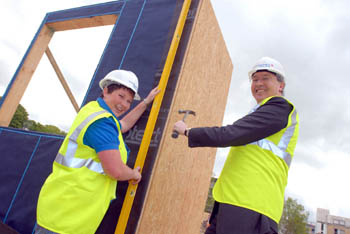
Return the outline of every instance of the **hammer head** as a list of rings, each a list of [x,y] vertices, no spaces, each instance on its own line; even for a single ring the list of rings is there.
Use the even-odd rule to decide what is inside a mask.
[[[178,110],[179,114],[181,114],[185,113],[186,115],[191,114],[195,116],[196,114],[194,111],[190,110],[179,110],[179,112]]]

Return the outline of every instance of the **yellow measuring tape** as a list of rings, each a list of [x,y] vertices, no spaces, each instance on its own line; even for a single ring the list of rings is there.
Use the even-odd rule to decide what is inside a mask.
[[[175,57],[182,33],[189,9],[190,8],[191,0],[185,0],[182,8],[176,28],[172,40],[168,54],[160,80],[158,87],[160,89],[160,93],[155,97],[151,110],[149,117],[141,143],[134,167],[140,166],[141,170],[142,171],[149,146],[162,101],[164,95],[168,80]],[[124,234],[125,230],[129,217],[131,209],[134,199],[138,185],[131,184],[130,182],[128,187],[120,214],[115,232],[115,234]]]

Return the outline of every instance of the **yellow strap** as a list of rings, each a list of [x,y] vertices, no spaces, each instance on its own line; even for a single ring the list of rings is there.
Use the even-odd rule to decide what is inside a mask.
[[[158,87],[160,89],[160,93],[155,97],[151,110],[148,121],[146,126],[144,135],[141,142],[140,149],[138,153],[134,167],[140,167],[142,171],[149,146],[162,101],[164,95],[168,80],[182,33],[189,9],[192,0],[185,0],[183,5],[177,25],[172,40],[168,54],[160,81]],[[115,232],[115,234],[124,234],[125,230],[128,220],[138,185],[134,185],[130,182],[124,199],[124,200],[121,212],[120,214]]]

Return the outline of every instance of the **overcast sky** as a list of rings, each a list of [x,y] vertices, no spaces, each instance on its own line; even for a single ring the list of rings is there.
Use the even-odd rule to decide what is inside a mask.
[[[349,13],[350,1],[346,0],[329,1],[319,0],[297,1],[260,0],[211,0],[233,63],[234,68],[224,121],[224,124],[229,124],[248,113],[255,103],[251,95],[247,72],[260,57],[269,56],[279,60],[287,72],[285,96],[295,104],[300,118],[300,134],[293,161],[290,170],[286,195],[298,200],[311,214],[311,221],[315,220],[316,207],[329,209],[332,215],[350,217],[349,187],[350,143],[350,103],[347,70],[350,66],[350,17]],[[43,1],[6,0],[2,2],[0,45],[0,96],[4,93],[8,84],[47,12],[104,2],[106,1],[78,0]],[[56,33],[50,44],[51,50],[68,81],[79,105],[83,99],[93,73],[112,29],[111,25],[92,29],[77,30]],[[30,114],[29,118],[45,124],[53,124],[67,131],[75,113],[45,55],[44,56],[21,102]],[[215,165],[214,174],[219,175],[229,149],[219,149]]]

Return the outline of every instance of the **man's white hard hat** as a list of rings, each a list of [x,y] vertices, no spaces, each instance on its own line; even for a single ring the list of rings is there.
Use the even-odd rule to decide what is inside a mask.
[[[253,67],[251,71],[249,71],[248,75],[251,80],[253,74],[258,71],[265,70],[278,74],[283,77],[284,80],[285,78],[285,72],[283,66],[276,60],[272,58],[268,57],[262,57],[262,58],[257,61],[257,62]]]
[[[141,100],[141,99],[138,93],[138,79],[136,75],[133,72],[124,70],[114,70],[110,72],[99,82],[99,85],[102,90],[112,84],[120,84],[126,87],[131,89],[135,94],[134,99],[137,100]]]

